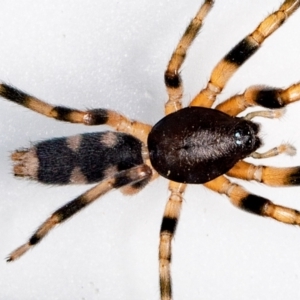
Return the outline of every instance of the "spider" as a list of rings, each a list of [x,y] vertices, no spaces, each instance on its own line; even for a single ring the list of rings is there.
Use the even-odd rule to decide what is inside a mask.
[[[273,218],[284,223],[300,225],[300,213],[292,209],[273,204],[270,200],[249,193],[239,185],[231,183],[227,176],[248,180],[255,180],[271,186],[299,185],[300,181],[300,167],[286,168],[278,168],[254,165],[242,160],[249,156],[259,159],[274,156],[284,152],[292,154],[295,149],[286,143],[264,153],[256,152],[262,143],[258,136],[259,125],[251,121],[255,117],[278,118],[281,114],[281,110],[275,110],[300,99],[300,84],[295,84],[285,89],[257,86],[248,88],[243,94],[234,96],[212,109],[215,100],[233,74],[259,47],[262,42],[274,31],[299,7],[300,1],[286,0],[279,9],[268,17],[251,33],[231,50],[214,68],[208,84],[190,103],[188,107],[182,108],[181,100],[183,91],[181,77],[179,71],[190,45],[198,33],[204,19],[213,5],[213,1],[205,1],[189,25],[173,53],[165,74],[165,81],[169,98],[165,106],[165,117],[153,126],[130,120],[117,112],[105,109],[93,109],[85,111],[50,105],[15,88],[4,83],[0,84],[0,95],[6,99],[57,120],[88,125],[110,125],[115,131],[96,132],[38,142],[30,148],[17,150],[12,155],[15,175],[32,179],[47,184],[68,184],[97,183],[94,187],[57,210],[42,224],[27,242],[12,252],[7,260],[12,261],[18,258],[35,245],[56,225],[63,222],[80,210],[114,188],[118,188],[125,194],[137,193],[159,174],[169,180],[170,197],[167,203],[161,227],[159,252],[161,299],[172,299],[170,266],[171,262],[171,246],[180,212],[184,192],[188,184],[203,184],[209,189],[228,196],[233,205],[252,213]],[[247,107],[258,105],[271,109],[251,113],[242,118],[235,117]]]

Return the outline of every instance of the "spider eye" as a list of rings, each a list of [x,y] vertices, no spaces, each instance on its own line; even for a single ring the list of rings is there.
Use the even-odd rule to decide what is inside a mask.
[[[234,135],[235,143],[239,146],[246,145],[250,145],[252,142],[251,133],[250,129],[246,127],[244,128],[240,128],[242,127],[238,128],[234,131]]]

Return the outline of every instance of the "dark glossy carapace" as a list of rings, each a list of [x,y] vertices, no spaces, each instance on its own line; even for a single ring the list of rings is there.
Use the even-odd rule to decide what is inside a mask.
[[[166,178],[177,182],[188,183],[205,183],[225,173],[235,165],[240,160],[248,156],[258,148],[261,144],[260,140],[257,135],[259,128],[257,124],[243,118],[233,117],[217,110],[200,107],[188,107],[166,116],[154,125],[148,137],[148,146],[150,158],[152,164],[159,174]]]

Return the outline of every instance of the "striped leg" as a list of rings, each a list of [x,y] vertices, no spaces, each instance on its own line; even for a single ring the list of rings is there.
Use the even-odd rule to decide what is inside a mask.
[[[169,98],[165,106],[165,113],[166,115],[181,109],[182,105],[181,101],[182,99],[183,90],[181,77],[179,73],[179,70],[186,56],[187,51],[200,29],[203,21],[213,4],[213,0],[206,0],[199,10],[196,15],[191,21],[173,53],[170,60],[166,71],[164,76],[168,94]]]
[[[171,300],[172,298],[171,276],[170,272],[171,256],[171,246],[172,240],[174,236],[182,205],[183,195],[186,185],[181,183],[178,183],[170,181],[169,185],[169,189],[171,192],[171,194],[165,208],[163,219],[160,232],[159,259],[160,286],[161,300]]]
[[[300,82],[292,85],[286,89],[273,88],[264,86],[254,86],[250,87],[242,94],[236,95],[232,97],[220,104],[216,106],[216,109],[221,111],[227,114],[232,116],[236,116],[247,108],[258,105],[266,108],[275,109],[281,108],[289,104],[300,100]]]
[[[42,240],[47,234],[51,230],[57,225],[65,221],[85,207],[109,191],[114,188],[119,188],[128,185],[134,185],[140,182],[144,181],[143,185],[147,184],[144,182],[150,179],[152,173],[150,168],[145,165],[140,165],[129,169],[125,170],[115,174],[105,179],[98,184],[81,195],[54,212],[37,230],[26,243],[15,250],[8,256],[7,261],[13,261],[17,259],[31,248]]]
[[[300,166],[295,167],[281,168],[272,167],[260,165],[255,165],[244,161],[240,161],[230,170],[226,174],[229,176],[238,178],[246,180],[254,180],[265,184],[271,186],[285,186],[300,185]]]
[[[259,196],[251,194],[244,189],[240,186],[236,184],[232,184],[226,177],[221,176],[205,184],[206,187],[221,194],[225,194],[229,197],[232,204],[239,208],[251,213],[266,217],[269,217],[281,222],[294,225],[300,225],[300,212],[296,210],[282,206],[274,204],[269,200]]]
[[[221,92],[228,81],[235,72],[249,57],[255,53],[266,38],[272,34],[275,30],[279,28],[282,24],[300,5],[300,0],[286,0],[277,11],[270,15],[261,22],[255,30],[236,45],[217,65],[213,70],[208,84],[205,89],[204,89],[191,101],[190,106],[198,106],[211,107],[216,98],[217,95]]]
[[[0,86],[0,96],[6,99],[23,106],[48,117],[67,122],[76,123],[80,123],[86,125],[99,125],[106,124],[114,128],[115,130],[133,135],[145,143],[146,143],[147,137],[151,129],[151,125],[144,124],[136,121],[130,120],[115,111],[103,109],[94,109],[86,111],[82,111],[61,106],[53,106],[6,84],[2,83]]]

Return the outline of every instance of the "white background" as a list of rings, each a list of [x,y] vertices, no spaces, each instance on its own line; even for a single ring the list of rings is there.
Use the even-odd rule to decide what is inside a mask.
[[[86,190],[88,186],[50,187],[12,177],[10,151],[29,146],[31,141],[103,129],[62,123],[49,119],[1,99],[0,106],[0,187],[1,191],[0,220],[0,299],[99,299],[103,300],[120,299],[159,299],[158,272],[158,237],[162,215],[167,197],[167,181],[161,178],[148,186],[136,196],[125,197],[117,191],[109,194],[55,230],[36,247],[18,261],[8,264],[4,260],[10,252],[23,243],[50,213]],[[12,1],[2,0],[0,14],[0,79],[51,103],[84,109],[100,107],[115,109],[131,117],[154,125],[163,115],[163,105],[167,97],[163,81],[163,73],[172,51],[192,16],[196,13],[201,0],[163,0],[41,1]],[[234,208],[224,196],[220,196],[200,186],[190,186],[186,193],[184,205],[173,248],[173,267],[174,299],[204,299],[208,300],[239,299],[295,299],[300,297],[300,228],[281,224],[274,221],[251,215]],[[205,84],[212,68],[230,48],[248,33],[270,12],[277,8],[281,2],[277,0],[260,1],[256,0],[246,1],[229,0],[217,2],[206,20],[205,25],[188,56],[182,72],[185,88],[185,105]],[[254,84],[265,84],[285,87],[300,80],[300,10],[265,43],[261,50],[234,76],[221,96],[221,100]],[[299,125],[300,103],[288,106],[285,116],[279,120],[256,119],[263,124],[261,135],[265,141],[264,151],[283,142],[291,142],[300,150],[300,134]],[[257,183],[242,183],[251,191],[285,205],[300,209],[300,188],[269,188]],[[270,165],[289,166],[300,164],[300,156],[290,157],[284,155],[262,162]]]

